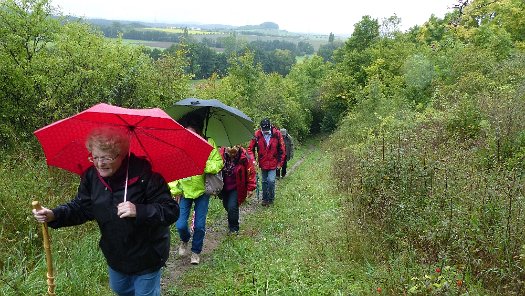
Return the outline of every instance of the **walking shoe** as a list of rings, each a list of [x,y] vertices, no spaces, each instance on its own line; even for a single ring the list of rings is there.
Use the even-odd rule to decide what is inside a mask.
[[[193,253],[192,251],[191,259],[190,263],[194,265],[195,265],[199,264],[200,260],[200,258],[199,254]]]
[[[188,254],[188,242],[181,242],[180,246],[179,247],[178,253],[180,256],[184,256]]]
[[[268,206],[269,204],[270,203],[266,200],[263,200],[261,204],[263,206]]]

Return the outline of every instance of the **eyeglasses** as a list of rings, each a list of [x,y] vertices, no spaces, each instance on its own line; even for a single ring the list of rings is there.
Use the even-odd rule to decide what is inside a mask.
[[[111,164],[112,163],[118,158],[119,154],[115,155],[117,156],[112,157],[108,157],[106,156],[102,157],[98,157],[88,156],[88,160],[93,163]]]

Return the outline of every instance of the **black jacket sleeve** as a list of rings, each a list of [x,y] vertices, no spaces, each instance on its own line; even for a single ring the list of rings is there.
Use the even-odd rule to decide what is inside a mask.
[[[68,203],[59,206],[52,210],[55,216],[55,221],[49,222],[48,225],[53,228],[57,228],[78,225],[94,219],[92,211],[92,204],[90,188],[90,178],[86,175],[90,173],[88,172],[82,176],[76,197]]]
[[[149,178],[145,187],[146,195],[145,193],[146,199],[144,203],[139,204],[135,204],[137,213],[136,220],[136,224],[144,224],[168,226],[176,222],[179,216],[179,205],[172,197],[168,186],[164,179],[158,173],[152,173],[151,177]]]

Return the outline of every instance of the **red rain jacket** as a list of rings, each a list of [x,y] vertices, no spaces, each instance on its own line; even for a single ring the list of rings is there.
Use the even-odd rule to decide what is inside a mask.
[[[256,188],[256,174],[254,165],[252,161],[248,157],[247,151],[241,147],[238,153],[241,153],[239,160],[234,169],[234,174],[236,177],[236,185],[238,204],[242,204],[245,200],[247,196],[247,191],[254,191]],[[220,153],[225,163],[226,162],[225,149],[223,146],[220,150]]]
[[[254,137],[250,142],[248,148],[248,152],[252,160],[258,160],[259,166],[261,169],[268,170],[272,170],[282,166],[284,162],[286,156],[284,140],[280,131],[272,126],[271,131],[271,136],[268,146],[260,129],[256,131]],[[255,152],[257,152],[257,159],[255,153]]]

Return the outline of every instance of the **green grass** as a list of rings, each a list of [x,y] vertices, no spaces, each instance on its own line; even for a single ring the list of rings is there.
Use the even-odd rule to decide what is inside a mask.
[[[331,193],[330,178],[328,173],[330,161],[325,152],[318,149],[306,150],[307,145],[303,145],[296,153],[295,162],[304,156],[305,160],[295,171],[278,183],[275,205],[269,208],[258,208],[242,222],[240,236],[227,238],[207,261],[198,266],[191,268],[185,275],[170,286],[168,295],[346,295],[360,293],[366,294],[374,289],[366,275],[366,268],[351,260],[346,252],[344,234],[339,207],[344,197]]]
[[[152,49],[156,49],[163,50],[168,48],[174,44],[173,42],[157,41],[151,41],[141,40],[129,39],[109,38],[108,39],[115,41],[120,41],[120,39],[123,44],[131,45],[142,46]]]

